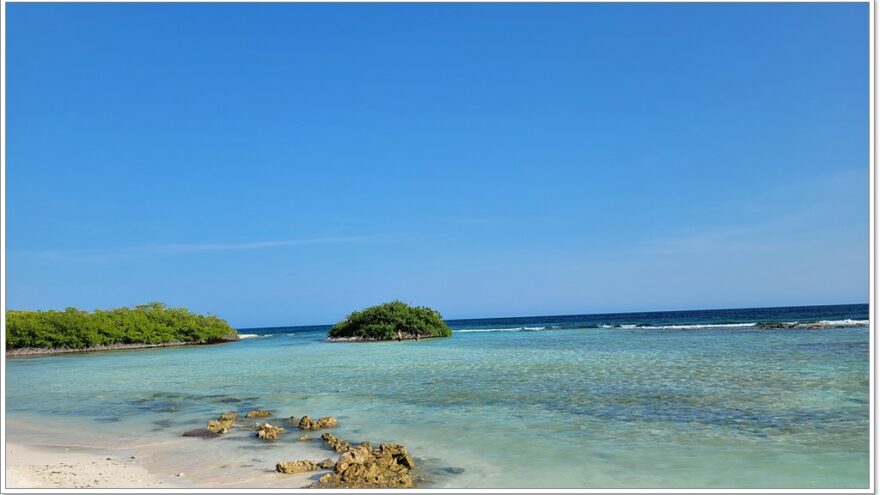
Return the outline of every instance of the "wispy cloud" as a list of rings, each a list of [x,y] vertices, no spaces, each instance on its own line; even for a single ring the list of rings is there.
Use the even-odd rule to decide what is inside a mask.
[[[383,239],[393,239],[394,237],[386,235],[367,235],[363,236],[325,237],[244,242],[214,243],[175,243],[128,246],[115,248],[48,250],[26,250],[14,251],[20,254],[55,259],[99,262],[134,258],[147,256],[187,254],[227,251],[246,251],[310,245],[355,243]]]
[[[265,241],[237,243],[215,243],[193,244],[166,244],[142,246],[137,249],[142,251],[163,254],[221,251],[235,251],[254,250],[292,246],[319,244],[331,244],[348,243],[375,239],[380,236],[352,236],[348,237],[335,237]]]

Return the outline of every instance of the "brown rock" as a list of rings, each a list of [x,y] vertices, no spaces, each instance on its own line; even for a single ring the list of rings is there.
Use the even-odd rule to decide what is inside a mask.
[[[378,449],[371,449],[367,442],[356,447],[352,447],[346,452],[342,454],[334,467],[334,471],[321,477],[312,487],[321,488],[409,488],[413,487],[413,479],[410,472],[416,465],[404,446],[393,444],[382,444]]]
[[[207,424],[207,429],[213,432],[220,434],[226,433],[228,431],[233,428],[235,423],[233,419],[221,419],[219,420],[209,420]]]
[[[328,458],[326,458],[318,464],[322,469],[333,469],[335,465],[335,463],[332,459]]]
[[[312,429],[314,423],[310,416],[303,416],[300,420],[298,424],[298,428],[304,430],[308,430]]]
[[[298,427],[303,430],[315,430],[327,428],[337,427],[337,420],[333,417],[322,417],[317,420],[312,420],[311,416],[303,416],[298,423]]]
[[[257,437],[269,441],[275,441],[281,433],[285,431],[284,428],[274,426],[268,423],[262,425],[257,432]]]
[[[277,472],[285,474],[292,474],[319,470],[322,468],[317,464],[308,460],[297,460],[299,461],[278,462],[275,469]]]
[[[338,452],[346,452],[350,449],[350,445],[346,442],[343,442],[333,435],[329,433],[324,433],[321,437],[322,441],[328,446],[332,448]]]
[[[312,429],[319,429],[337,427],[337,420],[333,417],[322,417],[315,421],[312,426]]]
[[[237,417],[237,413],[233,412],[225,412],[217,419],[222,420],[235,420]]]
[[[250,418],[267,417],[271,416],[271,412],[267,410],[254,410],[247,413],[245,417]]]

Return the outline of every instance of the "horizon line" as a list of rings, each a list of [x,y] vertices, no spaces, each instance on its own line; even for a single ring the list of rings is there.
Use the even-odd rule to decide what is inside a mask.
[[[827,307],[838,306],[857,306],[862,305],[870,307],[869,301],[862,303],[813,304],[786,306],[751,306],[720,308],[688,309],[635,311],[621,312],[583,313],[506,316],[466,318],[443,318],[445,322],[460,321],[514,319],[535,318],[544,318],[568,316],[598,316],[621,315],[632,315],[652,313],[670,313],[693,312],[720,311],[749,310],[792,308]],[[252,327],[234,327],[236,331],[243,330],[293,328],[333,326],[335,323],[323,324],[297,325],[262,326]]]

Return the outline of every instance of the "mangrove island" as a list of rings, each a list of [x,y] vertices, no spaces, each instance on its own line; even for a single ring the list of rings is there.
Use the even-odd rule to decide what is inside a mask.
[[[212,315],[202,315],[191,312],[184,308],[170,308],[161,303],[155,302],[149,304],[90,312],[72,308],[61,311],[52,310],[44,311],[11,310],[6,312],[6,351],[9,356],[58,353],[200,344],[211,344],[239,340],[238,333],[224,320]]]
[[[342,321],[333,326],[328,334],[328,341],[363,341],[416,340],[424,338],[448,337],[452,335],[452,331],[443,319],[440,313],[428,307],[414,307],[400,301],[393,301],[351,313]]]

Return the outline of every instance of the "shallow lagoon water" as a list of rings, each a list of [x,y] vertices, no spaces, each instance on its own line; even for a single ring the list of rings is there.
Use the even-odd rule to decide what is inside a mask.
[[[307,457],[317,460],[334,455],[316,442],[300,442],[295,427],[277,445],[264,444],[242,431],[218,440],[181,439],[180,434],[227,410],[269,408],[282,417],[335,415],[341,422],[333,433],[345,440],[404,443],[418,460],[425,487],[491,488],[496,487],[627,488],[852,488],[868,486],[869,327],[851,324],[843,328],[770,330],[732,325],[738,320],[725,320],[727,327],[647,328],[552,328],[554,321],[544,319],[506,327],[495,321],[452,324],[458,330],[452,338],[398,343],[325,343],[321,328],[291,328],[230,344],[13,359],[6,360],[7,410],[8,418],[78,425],[78,434],[174,443],[180,451],[174,461],[192,471],[203,465],[233,465],[241,472],[252,472],[249,482],[284,487],[285,477],[270,472],[276,461]],[[544,331],[504,331],[529,327]]]

